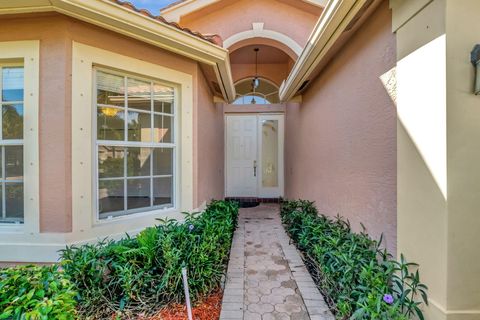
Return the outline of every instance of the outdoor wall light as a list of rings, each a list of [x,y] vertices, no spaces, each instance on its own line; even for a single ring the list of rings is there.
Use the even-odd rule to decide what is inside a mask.
[[[475,45],[471,53],[471,61],[475,68],[475,70],[474,91],[475,95],[480,95],[480,44],[476,44],[478,45]]]

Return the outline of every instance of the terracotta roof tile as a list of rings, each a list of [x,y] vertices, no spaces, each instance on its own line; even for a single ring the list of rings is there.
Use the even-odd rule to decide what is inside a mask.
[[[182,31],[190,34],[219,46],[223,46],[223,42],[220,36],[216,34],[204,34],[197,32],[190,30],[192,29],[182,27],[177,23],[173,22],[169,22],[161,16],[155,15],[146,9],[140,9],[135,6],[131,2],[119,0],[109,0],[112,2],[123,7],[133,11],[160,22],[164,24],[172,26]]]

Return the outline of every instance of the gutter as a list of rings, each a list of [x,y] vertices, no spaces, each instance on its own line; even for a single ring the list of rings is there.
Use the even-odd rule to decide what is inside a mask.
[[[297,94],[307,87],[310,81],[318,74],[319,70],[331,56],[335,49],[338,49],[338,44],[345,40],[345,34],[353,30],[355,26],[365,12],[370,8],[373,3],[379,4],[380,0],[330,0],[325,8],[307,42],[306,46],[297,60],[288,77],[282,84],[279,91],[280,100],[283,102],[292,100]]]
[[[36,13],[41,12],[58,12],[75,18],[153,45],[212,67],[215,72],[223,97],[227,101],[233,101],[236,95],[231,72],[228,50],[172,26],[147,17],[139,13],[116,4],[108,0],[27,0],[24,5],[13,5],[12,7],[0,6],[0,14]]]

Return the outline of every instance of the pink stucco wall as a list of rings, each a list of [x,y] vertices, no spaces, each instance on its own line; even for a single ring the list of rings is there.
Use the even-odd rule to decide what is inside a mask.
[[[300,198],[315,200],[320,212],[332,216],[339,214],[349,219],[355,229],[360,231],[360,223],[364,224],[370,234],[377,238],[384,232],[387,248],[394,254],[396,250],[396,110],[379,77],[395,66],[395,38],[391,31],[391,14],[386,0],[341,50],[305,92],[302,105],[291,104],[287,106],[286,127],[286,196],[290,198]]]
[[[42,231],[51,232],[71,231],[71,180],[70,121],[71,100],[69,96],[71,84],[69,75],[71,68],[71,61],[68,57],[71,52],[71,47],[68,39],[67,20],[49,15],[30,16],[0,18],[0,41],[30,40],[35,39],[40,40],[40,89],[39,112],[39,126],[40,190],[40,227]]]
[[[201,97],[194,96],[194,109],[202,105],[209,113],[213,99],[204,81],[197,81],[199,66],[195,61],[170,53],[166,51],[83,22],[58,14],[34,14],[36,15],[0,16],[0,41],[10,41],[40,39],[40,99],[39,103],[40,121],[39,125],[40,173],[40,232],[69,232],[72,228],[71,212],[72,214],[71,141],[71,63],[72,41],[75,41],[191,74],[194,78],[194,94],[198,93]],[[208,190],[202,189],[198,201],[203,202],[202,197],[223,193],[223,186],[216,184]],[[205,161],[198,167],[210,173],[210,165],[217,167],[216,162]],[[205,113],[201,112],[194,116],[195,123],[200,116],[204,122],[209,120]],[[198,182],[207,183],[201,174]],[[198,193],[196,184],[194,186],[194,194]],[[204,145],[209,143],[204,140],[200,140]],[[204,157],[201,152],[198,157]],[[223,151],[218,153],[223,156]]]
[[[280,1],[276,0],[228,0],[223,1],[182,18],[180,22],[181,25],[203,33],[215,33],[220,35],[224,40],[237,33],[248,30],[252,30],[252,23],[257,22],[263,22],[265,29],[273,30],[283,33],[296,41],[302,46],[305,44],[321,12],[320,8],[295,2],[302,2],[298,0],[284,0]]]
[[[195,111],[197,120],[194,127],[196,140],[195,146],[196,162],[196,174],[194,180],[197,187],[194,197],[194,205],[200,206],[204,201],[208,201],[212,199],[223,199],[224,195],[224,130],[223,105],[214,103],[213,98],[209,89],[205,78],[199,68],[198,81],[198,102]]]

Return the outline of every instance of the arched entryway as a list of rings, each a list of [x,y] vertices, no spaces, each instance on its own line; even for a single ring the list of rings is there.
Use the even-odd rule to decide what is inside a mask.
[[[253,43],[249,40],[241,46],[238,43],[230,53],[233,77],[235,82],[236,98],[234,102],[225,109],[225,147],[226,197],[237,198],[276,198],[284,196],[284,107],[280,102],[278,91],[281,82],[285,79],[294,63],[291,53],[283,51],[280,46],[274,46],[269,39],[257,39],[260,43]]]

